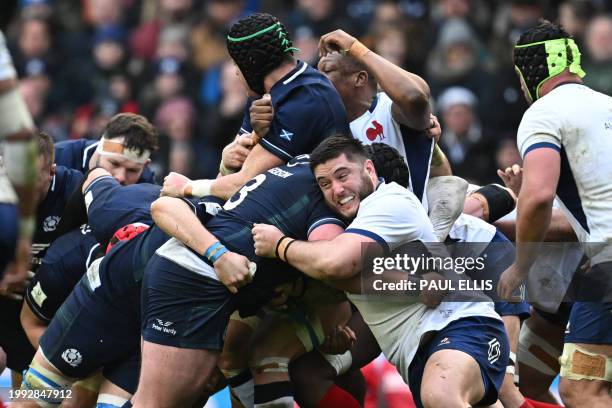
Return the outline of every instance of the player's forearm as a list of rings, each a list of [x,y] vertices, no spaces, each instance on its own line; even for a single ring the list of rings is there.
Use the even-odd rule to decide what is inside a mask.
[[[520,197],[518,202],[517,215],[518,213],[516,232],[517,254],[516,262],[519,267],[523,269],[528,269],[537,258],[538,244],[544,240],[550,223],[552,210],[552,200],[535,193],[531,194],[526,190]]]
[[[319,280],[331,280],[346,279],[354,276],[357,272],[357,262],[353,262],[350,258],[341,256],[333,248],[334,246],[333,241],[318,241],[314,242],[296,241],[290,245],[285,253],[280,255],[285,257],[286,262],[310,277]]]
[[[27,302],[24,302],[22,308],[20,317],[20,321],[28,339],[34,348],[37,349],[38,348],[40,339],[44,333],[47,327],[47,324],[38,318],[32,311],[29,306]]]
[[[227,200],[243,186],[251,177],[241,170],[236,173],[231,174],[215,179],[211,186],[211,195],[218,197],[224,200]]]
[[[203,255],[208,248],[219,240],[203,226],[198,219],[185,202],[179,199],[168,197],[161,197],[151,204],[151,214],[154,221],[164,232],[180,241],[198,253]]]
[[[382,89],[400,109],[406,118],[410,119],[412,126],[419,130],[426,129],[430,126],[430,108],[429,103],[430,89],[426,82],[419,76],[409,72],[394,64],[374,52],[369,52],[361,57],[360,60],[374,76],[379,85]]]
[[[572,242],[577,240],[576,235],[571,225],[562,210],[553,207],[551,216],[551,220],[546,236],[545,240],[552,242]]]

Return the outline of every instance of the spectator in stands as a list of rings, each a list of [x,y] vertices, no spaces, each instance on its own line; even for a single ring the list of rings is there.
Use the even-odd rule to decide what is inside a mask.
[[[604,93],[608,95],[612,95],[612,16],[608,15],[599,15],[592,20],[588,27],[585,38],[586,50],[584,62],[583,66],[587,74],[584,79],[586,85],[596,90]]]
[[[493,152],[495,147],[493,143],[485,138],[476,111],[478,101],[475,95],[467,88],[459,87],[451,87],[443,92],[439,98],[437,104],[442,120],[442,135],[440,141],[452,168],[454,173],[475,183],[483,185],[495,178],[495,166]]]

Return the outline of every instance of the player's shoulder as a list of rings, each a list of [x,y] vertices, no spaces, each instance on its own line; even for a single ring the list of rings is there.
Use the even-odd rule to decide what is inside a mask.
[[[388,183],[380,182],[374,192],[367,197],[361,202],[358,214],[375,213],[385,214],[393,218],[403,219],[416,212],[416,216],[421,216],[424,212],[423,208],[418,199],[410,190],[394,182]]]
[[[289,73],[275,84],[271,90],[272,98],[281,109],[284,104],[299,103],[303,103],[314,99],[318,99],[323,95],[331,93],[337,94],[333,85],[322,73],[308,65],[306,62],[298,61],[296,68]]]
[[[78,257],[91,249],[97,242],[91,232],[91,229],[86,224],[57,238],[51,245],[43,261],[46,263],[53,263],[67,260],[70,258]]]

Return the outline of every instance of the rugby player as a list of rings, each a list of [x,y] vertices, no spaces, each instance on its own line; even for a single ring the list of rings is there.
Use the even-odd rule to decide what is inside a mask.
[[[150,156],[157,148],[157,132],[145,117],[130,113],[121,113],[112,117],[107,124],[100,140],[91,140],[83,139],[58,142],[55,146],[55,160],[56,164],[77,170],[84,174],[96,167],[102,167],[109,171],[123,186],[141,182],[155,183],[154,174],[147,165],[150,161]]]
[[[228,52],[237,66],[237,73],[252,97],[241,128],[240,133],[255,132],[254,145],[239,170],[231,175],[223,166],[236,166],[231,163],[222,163],[221,174],[228,174],[214,180],[199,180],[193,181],[175,173],[168,175],[164,180],[163,194],[171,196],[201,196],[212,195],[227,200],[250,179],[271,168],[282,165],[300,154],[307,154],[323,139],[339,132],[348,133],[348,123],[345,110],[339,95],[327,78],[304,62],[294,59],[293,54],[297,49],[293,47],[285,27],[276,17],[263,13],[256,13],[236,22],[231,28],[227,37]],[[251,127],[250,118],[266,119],[264,124]],[[236,141],[234,147],[246,149]],[[253,100],[254,95],[261,99]]]
[[[193,397],[194,381],[203,381],[217,361],[222,344],[222,337],[232,311],[237,307],[242,317],[253,316],[274,296],[274,290],[278,285],[295,280],[300,273],[280,262],[261,259],[255,256],[250,228],[257,220],[269,220],[285,230],[290,230],[304,238],[315,239],[331,228],[341,228],[345,225],[326,206],[308,168],[307,157],[300,156],[283,167],[271,169],[250,181],[224,205],[224,210],[206,223],[205,228],[194,220],[192,213],[182,201],[166,197],[157,201],[153,207],[153,215],[156,223],[192,249],[179,245],[179,240],[171,240],[157,251],[148,267],[143,284],[143,364],[138,390],[134,398],[134,406],[168,406],[185,405]],[[210,258],[217,251],[224,251],[227,246],[257,263],[257,271],[252,282],[239,290],[233,298],[216,290],[217,280],[210,272]],[[210,312],[202,314],[189,324],[203,328],[198,332],[189,331],[184,317],[193,314],[189,310],[208,303]],[[157,320],[171,321],[176,329],[175,336],[156,329]],[[282,398],[286,392],[285,386],[268,391],[266,398],[272,400]],[[163,357],[169,369],[163,372],[153,370],[160,362]],[[174,300],[162,294],[171,292],[176,294]],[[201,376],[195,380],[196,373]]]
[[[53,155],[53,142],[49,136],[42,132],[37,132],[35,138],[37,146],[38,157],[35,161],[37,168],[38,187],[35,204],[37,209],[35,229],[31,249],[31,263],[28,267],[29,271],[36,272],[42,258],[51,241],[57,237],[57,225],[72,191],[76,189],[83,177],[79,172],[55,165]],[[30,343],[20,323],[19,315],[22,307],[23,293],[28,282],[24,281],[18,285],[14,284],[6,294],[8,296],[0,296],[0,323],[3,328],[3,334],[0,338],[0,344],[4,349],[7,355],[7,365],[13,372],[13,381],[16,388],[21,381],[20,373],[26,369],[34,354],[35,350]],[[9,264],[8,270],[16,267],[16,262]]]
[[[353,37],[341,30],[336,30],[321,37],[319,45],[321,58],[318,67],[332,82],[340,94],[347,111],[353,136],[366,144],[377,142],[385,143],[397,149],[406,160],[409,170],[409,188],[421,201],[427,210],[438,238],[444,240],[460,211],[460,204],[464,199],[465,183],[454,177],[447,158],[436,143],[442,133],[436,117],[431,114],[429,103],[429,87],[422,78],[397,66],[370,50]],[[495,185],[488,185],[465,200],[464,212],[491,222],[514,209],[515,201],[509,191]]]
[[[355,293],[361,293],[359,273],[362,267],[362,244],[380,245],[381,249],[392,249],[400,243],[413,241],[437,242],[432,226],[419,200],[406,189],[394,183],[386,184],[378,179],[372,162],[368,159],[361,143],[354,139],[340,136],[327,139],[311,154],[311,167],[328,204],[344,217],[353,221],[346,231],[330,241],[306,242],[286,237],[272,226],[255,225],[253,229],[256,253],[262,256],[279,256],[311,277],[327,280],[344,289],[369,326],[387,358],[395,365],[405,381],[410,385],[417,403],[421,406],[461,407],[478,404],[491,404],[496,401],[508,361],[509,348],[502,322],[489,302],[445,302],[430,310],[423,304],[412,304],[380,298],[369,298]],[[431,332],[432,336],[424,340],[421,336]]]
[[[17,87],[17,74],[10,55],[4,35],[0,29],[0,140],[4,143],[0,168],[0,226],[2,230],[0,241],[0,294],[4,293],[13,285],[19,285],[26,279],[29,266],[31,240],[35,227],[35,220],[37,185],[37,143],[35,137],[33,120]],[[14,259],[16,265],[4,277],[7,264]],[[6,16],[10,15],[14,5],[6,5]]]
[[[103,367],[104,382],[91,390],[98,399],[98,403],[113,406],[121,406],[135,391],[140,363],[139,352],[139,289],[144,267],[148,259],[159,246],[169,238],[165,233],[155,226],[148,228],[152,221],[149,211],[150,203],[159,196],[159,186],[144,183],[123,187],[105,169],[94,169],[83,186],[84,195],[89,197],[88,212],[92,225],[96,226],[96,236],[108,242],[112,231],[119,229],[110,241],[112,245],[103,263],[100,259],[90,263],[90,274],[82,279],[66,302],[57,311],[58,318],[54,319],[40,341],[40,347],[24,380],[25,387],[34,388],[50,387],[58,384],[65,388],[70,386],[75,380],[88,377]],[[43,262],[43,271],[49,272],[43,281],[47,286],[50,302],[41,307],[35,302],[33,310],[50,314],[55,313],[54,307],[66,292],[66,288],[59,288],[52,279],[69,267],[69,275],[62,277],[62,282],[71,288],[80,277],[77,271],[82,269],[81,263],[70,265],[57,262],[47,266]],[[63,247],[56,247],[67,235],[54,243],[48,257],[60,252]],[[100,289],[92,290],[98,276],[104,284]],[[42,299],[34,288],[29,295],[36,301]],[[45,406],[45,401],[41,400],[31,406]],[[77,250],[73,242],[71,260]],[[131,224],[121,229],[125,222],[134,222],[139,225]],[[114,287],[107,287],[112,276]],[[93,385],[90,380],[81,386]]]
[[[584,86],[581,79],[585,74],[580,65],[580,53],[574,40],[558,25],[543,20],[539,25],[523,32],[514,49],[514,62],[524,95],[531,105],[522,118],[517,137],[518,148],[523,159],[523,180],[519,197],[516,239],[517,245],[517,257],[515,263],[505,271],[498,285],[500,295],[509,299],[513,290],[525,280],[537,255],[536,243],[543,240],[550,222],[552,204],[556,194],[580,241],[586,244],[586,253],[590,260],[590,270],[570,314],[561,361],[560,393],[566,405],[574,407],[604,407],[612,404],[610,393],[612,380],[612,303],[610,299],[610,287],[612,264],[609,243],[612,239],[612,188],[609,181],[612,176],[612,168],[605,156],[612,147],[610,117],[612,98]]]

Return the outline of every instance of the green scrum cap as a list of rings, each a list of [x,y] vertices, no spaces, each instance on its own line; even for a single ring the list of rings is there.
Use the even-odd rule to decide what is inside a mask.
[[[568,68],[570,72],[577,75],[581,78],[586,75],[580,66],[581,54],[574,40],[570,38],[560,38],[558,39],[548,40],[519,45],[514,46],[514,57],[515,69],[526,88],[532,103],[540,97],[540,86],[547,80],[561,73]]]

